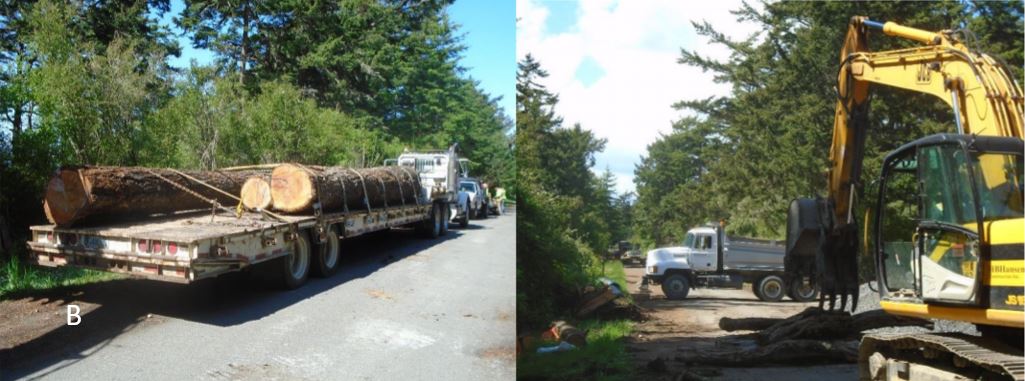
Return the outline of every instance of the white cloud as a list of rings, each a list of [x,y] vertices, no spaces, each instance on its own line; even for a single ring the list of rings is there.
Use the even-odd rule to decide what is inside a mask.
[[[729,11],[740,8],[740,1],[699,2],[675,1],[585,1],[578,4],[575,24],[565,32],[554,34],[544,28],[551,14],[542,1],[518,0],[517,5],[517,57],[521,59],[530,52],[550,75],[543,83],[561,98],[556,110],[563,118],[566,126],[577,123],[608,140],[605,152],[599,155],[595,171],[600,173],[608,166],[619,178],[619,191],[633,191],[633,167],[658,135],[670,131],[670,122],[682,116],[670,104],[683,99],[696,99],[729,93],[728,86],[713,83],[711,73],[702,73],[700,69],[677,64],[681,47],[718,59],[727,59],[727,50],[696,35],[690,21],[706,20],[732,38],[743,38],[757,31],[752,23],[738,23]],[[586,84],[575,78],[577,69],[587,56],[592,58],[605,73],[593,82]]]

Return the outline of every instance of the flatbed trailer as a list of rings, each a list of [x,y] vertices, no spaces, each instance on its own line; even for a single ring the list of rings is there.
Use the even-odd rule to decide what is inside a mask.
[[[254,265],[277,260],[280,275],[286,288],[297,288],[305,282],[309,274],[328,276],[338,269],[340,240],[395,227],[414,227],[426,237],[434,238],[446,234],[453,206],[457,202],[458,156],[454,145],[446,151],[402,154],[395,164],[414,170],[420,176],[419,187],[413,200],[404,199],[397,205],[374,207],[365,196],[360,208],[344,205],[341,211],[321,209],[321,200],[314,201],[311,213],[303,215],[282,215],[260,210],[246,210],[241,207],[234,211],[214,205],[209,209],[110,224],[76,227],[58,227],[54,225],[30,226],[31,239],[27,244],[33,262],[43,266],[73,266],[127,274],[168,282],[189,283],[249,268]]]
[[[55,267],[67,265],[128,274],[163,281],[187,283],[209,278],[298,253],[291,261],[283,261],[287,267],[290,263],[306,269],[293,269],[299,285],[305,280],[305,271],[317,260],[333,261],[328,266],[332,271],[338,262],[338,240],[395,227],[416,225],[429,236],[442,235],[447,229],[447,220],[442,220],[448,208],[444,201],[424,200],[413,205],[314,215],[272,216],[264,213],[246,212],[239,215],[206,212],[184,213],[161,218],[100,226],[61,228],[50,225],[31,226],[31,239],[28,243],[32,258],[38,265]],[[332,254],[334,258],[318,258]]]

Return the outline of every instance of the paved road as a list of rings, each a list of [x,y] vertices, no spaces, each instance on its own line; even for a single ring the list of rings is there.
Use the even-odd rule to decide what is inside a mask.
[[[151,281],[125,280],[33,298],[52,308],[71,302],[87,304],[81,326],[62,326],[8,350],[6,368],[0,374],[1,379],[36,378],[63,380],[175,380],[198,379],[224,380],[245,379],[313,380],[328,379],[440,379],[451,380],[512,379],[515,375],[514,349],[515,323],[515,214],[474,222],[466,229],[455,229],[439,241],[419,239],[410,231],[394,231],[345,242],[343,268],[330,279],[311,279],[302,289],[286,292],[267,289],[256,283],[230,279],[189,286],[171,285]]]

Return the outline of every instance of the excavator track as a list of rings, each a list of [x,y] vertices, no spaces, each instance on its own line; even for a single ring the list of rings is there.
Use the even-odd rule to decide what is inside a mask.
[[[877,352],[888,358],[898,358],[902,361],[932,367],[945,368],[959,374],[974,374],[982,376],[967,376],[968,379],[979,377],[983,379],[1003,379],[1019,381],[1025,381],[1025,360],[1020,351],[992,339],[958,333],[921,333],[917,334],[869,334],[864,336],[861,343],[859,357],[859,366],[862,380],[872,379],[869,362],[869,358]]]

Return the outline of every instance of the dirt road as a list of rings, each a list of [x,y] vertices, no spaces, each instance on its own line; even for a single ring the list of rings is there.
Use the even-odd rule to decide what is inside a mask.
[[[144,280],[120,280],[47,292],[0,302],[0,380],[44,378],[62,380],[184,380],[445,379],[449,380],[512,379],[515,374],[515,214],[475,221],[466,229],[454,229],[442,239],[426,240],[405,229],[343,241],[342,268],[332,278],[312,278],[305,286],[287,293],[244,279],[220,279],[185,286]],[[76,304],[82,308],[82,324],[66,326],[66,304]]]
[[[704,351],[720,348],[742,348],[755,345],[753,341],[731,337],[741,332],[727,332],[718,328],[719,318],[768,317],[784,318],[795,314],[816,303],[795,303],[787,299],[778,303],[769,303],[758,300],[747,285],[743,290],[723,290],[693,289],[685,300],[677,301],[666,300],[658,285],[649,288],[650,294],[639,291],[644,268],[638,265],[626,267],[627,287],[639,305],[647,309],[651,319],[637,324],[626,348],[632,354],[638,370],[637,379],[674,379],[675,375],[686,370],[693,374],[714,380],[820,380],[828,377],[831,381],[857,380],[857,368],[855,364],[736,368],[697,366],[690,367],[676,360],[679,355],[691,351]],[[649,364],[660,357],[667,368],[663,371],[652,370]]]

